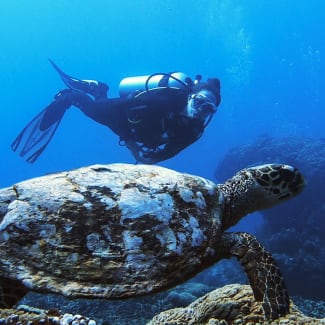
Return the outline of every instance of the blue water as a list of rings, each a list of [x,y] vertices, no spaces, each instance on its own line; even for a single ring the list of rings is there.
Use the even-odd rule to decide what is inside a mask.
[[[249,142],[263,134],[274,136],[286,136],[293,135],[320,138],[324,137],[325,105],[325,41],[323,29],[325,18],[325,3],[321,0],[308,1],[300,0],[199,0],[123,0],[119,1],[105,0],[80,1],[74,0],[7,0],[0,3],[0,38],[1,42],[0,63],[1,116],[0,121],[0,188],[31,177],[92,164],[121,162],[133,163],[134,159],[125,147],[118,146],[118,137],[108,129],[85,117],[79,110],[72,108],[67,112],[57,132],[48,147],[35,164],[28,164],[10,149],[10,144],[27,122],[46,106],[57,92],[65,87],[47,60],[52,58],[65,72],[82,79],[99,79],[110,85],[110,96],[117,96],[119,82],[123,77],[149,74],[162,71],[183,71],[194,78],[196,74],[220,78],[222,86],[222,102],[217,113],[201,139],[175,157],[159,164],[178,170],[196,174],[213,179],[214,170],[218,162],[231,147]]]
[[[81,78],[102,80],[110,85],[110,96],[117,96],[118,82],[125,76],[149,74],[159,71],[183,71],[193,77],[198,73],[206,77],[220,77],[222,84],[222,102],[217,113],[201,139],[174,158],[161,163],[161,165],[211,178],[216,164],[230,147],[248,142],[261,134],[324,137],[324,111],[325,93],[324,60],[325,42],[322,29],[325,13],[323,1],[258,1],[219,1],[159,0],[87,1],[16,0],[1,2],[0,19],[1,50],[0,54],[1,124],[0,147],[2,176],[0,182],[1,187],[34,176],[96,163],[135,162],[126,148],[118,146],[118,138],[108,129],[88,119],[75,107],[69,110],[47,149],[35,164],[28,164],[10,150],[10,144],[27,122],[49,103],[58,90],[64,86],[47,60],[51,58],[66,72]]]

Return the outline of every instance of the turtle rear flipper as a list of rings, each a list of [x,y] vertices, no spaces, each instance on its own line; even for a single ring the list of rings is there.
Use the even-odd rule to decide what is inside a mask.
[[[221,245],[226,258],[236,255],[249,279],[250,284],[252,288],[254,296],[256,300],[262,302],[265,317],[272,320],[285,315],[289,312],[290,301],[284,280],[278,267],[275,261],[271,255],[258,241],[253,235],[242,232],[236,232],[232,233],[224,233],[222,236]]]
[[[0,308],[9,308],[14,306],[27,294],[28,290],[20,281],[6,278],[0,278]]]

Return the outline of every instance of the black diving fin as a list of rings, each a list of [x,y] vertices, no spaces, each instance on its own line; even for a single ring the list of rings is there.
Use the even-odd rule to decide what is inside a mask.
[[[52,123],[45,128],[41,126],[45,116],[48,111],[48,108],[46,108],[32,119],[20,133],[11,145],[12,150],[16,152],[29,163],[34,163],[48,145],[59,125],[61,121],[65,111],[61,111],[57,116],[56,119],[52,121]]]
[[[29,122],[16,138],[11,145],[12,150],[16,152],[28,162],[33,163],[41,154],[47,146],[55,133],[66,111],[73,103],[73,98],[76,98],[76,92],[82,97],[77,100],[92,100],[86,95],[90,95],[97,99],[103,99],[107,98],[108,85],[94,80],[81,80],[70,76],[66,74],[51,60],[49,60],[52,65],[68,88],[59,92],[55,97],[51,104],[49,105]]]
[[[58,73],[63,82],[65,83],[67,87],[76,91],[82,92],[90,95],[94,97],[94,99],[106,99],[109,88],[105,83],[99,81],[93,80],[83,80],[70,76],[65,73],[50,59],[49,60],[50,62],[53,67]]]

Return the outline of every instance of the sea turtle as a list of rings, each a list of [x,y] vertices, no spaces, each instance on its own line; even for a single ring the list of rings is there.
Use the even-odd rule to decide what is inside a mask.
[[[297,169],[284,164],[269,164],[245,169],[238,172],[234,177],[219,185],[201,177],[181,173],[158,166],[142,165],[113,164],[109,165],[96,165],[31,179],[0,190],[0,274],[3,305],[14,304],[29,290],[60,293],[69,297],[85,297],[120,298],[157,292],[182,282],[223,258],[238,257],[248,277],[257,301],[261,301],[267,318],[272,319],[289,312],[289,297],[278,267],[271,256],[253,236],[247,233],[224,232],[250,212],[270,207],[294,196],[302,190],[304,183],[303,177]]]

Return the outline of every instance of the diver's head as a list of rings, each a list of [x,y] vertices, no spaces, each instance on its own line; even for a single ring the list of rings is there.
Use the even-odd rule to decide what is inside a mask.
[[[220,84],[219,80],[215,78],[216,79],[208,79],[207,82],[200,82],[194,85],[192,94],[189,97],[187,107],[187,116],[194,118],[198,118],[204,120],[215,113],[220,102]]]

